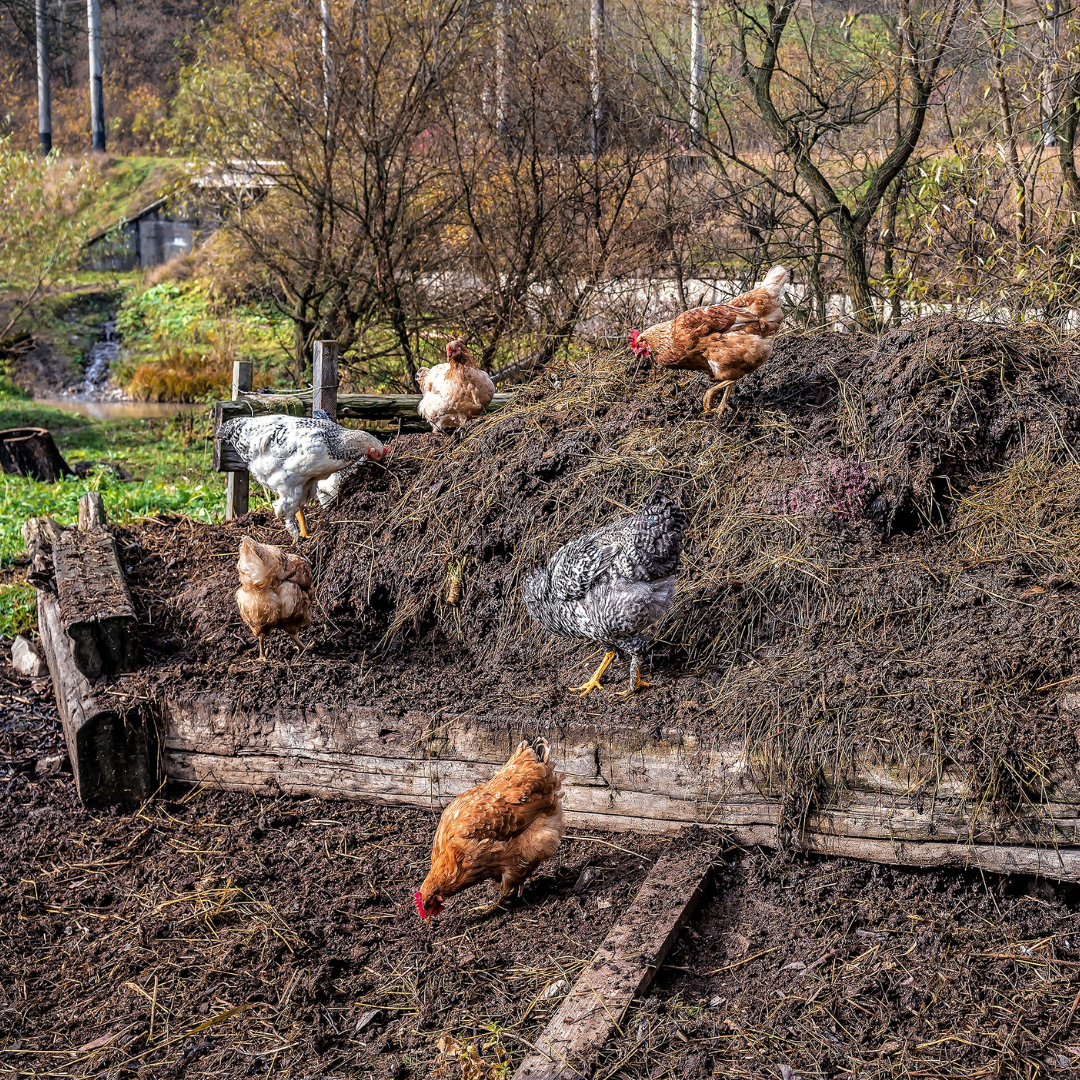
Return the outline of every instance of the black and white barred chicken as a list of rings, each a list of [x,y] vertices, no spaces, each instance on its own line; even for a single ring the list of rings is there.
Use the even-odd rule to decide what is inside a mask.
[[[529,614],[552,634],[604,644],[608,651],[596,672],[585,685],[569,688],[584,697],[600,686],[600,679],[616,655],[630,658],[630,694],[648,686],[640,676],[641,661],[649,640],[644,633],[659,623],[675,599],[676,575],[687,522],[686,512],[661,483],[637,512],[602,526],[562,546],[543,569],[537,570],[526,580],[524,596]]]
[[[384,460],[389,451],[376,437],[365,431],[346,428],[336,423],[322,410],[316,410],[311,418],[282,415],[255,416],[232,419],[222,425],[219,432],[221,438],[231,443],[253,477],[276,495],[274,510],[296,542],[308,534],[303,508],[316,495],[318,484],[355,462]]]

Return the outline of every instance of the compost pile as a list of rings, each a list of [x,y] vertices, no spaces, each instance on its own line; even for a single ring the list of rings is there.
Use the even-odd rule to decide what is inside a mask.
[[[13,1075],[87,1077],[371,1076],[384,1080],[495,1080],[512,1074],[639,888],[652,863],[672,845],[724,844],[719,833],[691,832],[673,840],[574,831],[508,912],[480,915],[497,893],[491,884],[452,899],[434,925],[419,921],[410,894],[425,873],[435,814],[312,799],[265,798],[202,790],[167,789],[132,814],[88,810],[79,804],[70,775],[46,777],[33,767],[63,740],[49,690],[18,678],[0,681],[0,1067]],[[594,1076],[777,1077],[785,1065],[806,1080],[835,1077],[1074,1075],[1080,1063],[1078,888],[974,873],[900,871],[844,861],[772,857],[728,847],[711,891],[643,1000],[636,1001],[595,1071]]]
[[[735,387],[732,412],[715,421],[701,414],[702,377],[658,369],[621,351],[563,360],[521,391],[513,404],[452,440],[432,435],[401,436],[386,467],[368,466],[351,475],[305,549],[316,567],[319,609],[308,655],[277,644],[280,666],[256,670],[253,641],[236,613],[234,553],[241,533],[283,544],[287,536],[266,512],[210,529],[167,518],[125,531],[125,557],[147,630],[149,666],[120,689],[140,697],[177,685],[228,691],[249,705],[268,699],[311,703],[369,694],[383,707],[447,712],[510,709],[540,726],[580,724],[747,740],[766,780],[779,790],[850,759],[855,749],[951,764],[992,800],[1019,801],[1046,779],[1052,764],[1077,758],[1077,727],[1058,718],[1060,697],[1080,671],[1076,663],[1076,553],[1080,548],[1080,345],[1037,327],[1003,328],[940,315],[874,337],[819,333],[781,338],[770,364]],[[523,577],[565,541],[636,505],[661,480],[680,495],[691,522],[676,602],[651,652],[651,689],[628,702],[605,691],[580,702],[565,691],[596,662],[592,647],[549,640],[532,626],[520,598]],[[619,689],[627,669],[614,666],[606,680]]]

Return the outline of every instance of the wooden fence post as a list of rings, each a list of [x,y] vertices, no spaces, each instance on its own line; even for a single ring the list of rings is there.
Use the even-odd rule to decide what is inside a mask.
[[[230,521],[249,511],[249,487],[250,477],[247,470],[229,472],[227,482],[226,521]],[[252,390],[252,363],[248,361],[233,361],[232,400],[238,400],[241,392]]]
[[[338,368],[338,344],[336,340],[322,340],[314,342],[313,363],[313,410],[323,409],[332,419],[337,420]]]

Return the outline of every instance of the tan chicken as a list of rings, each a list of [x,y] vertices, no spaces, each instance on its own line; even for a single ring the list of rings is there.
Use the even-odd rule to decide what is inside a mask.
[[[737,380],[757,369],[770,358],[775,336],[783,321],[782,297],[791,275],[783,266],[776,266],[769,272],[761,286],[725,303],[692,309],[667,322],[654,325],[643,331],[633,330],[630,336],[630,346],[635,355],[650,355],[662,367],[709,372],[716,381],[705,394],[703,402],[706,415],[711,415],[714,398],[721,389],[725,391],[716,415],[725,411],[731,388]]]
[[[476,367],[463,340],[452,340],[445,346],[448,362],[429,369],[421,367],[415,377],[423,397],[418,407],[418,414],[431,424],[433,431],[446,433],[462,426],[472,419],[484,414],[495,393],[494,384],[488,374]]]
[[[439,914],[447,897],[492,878],[502,884],[499,898],[489,911],[497,909],[516,889],[520,897],[523,885],[539,864],[554,855],[566,830],[561,801],[561,775],[555,772],[546,740],[539,738],[533,746],[524,740],[510,759],[490,781],[474,787],[455,798],[443,812],[433,842],[430,873],[414,896],[420,917],[426,918]]]
[[[313,593],[311,565],[303,557],[283,551],[279,546],[260,544],[245,536],[241,540],[237,567],[241,584],[235,595],[242,620],[252,630],[259,642],[259,661],[265,661],[264,634],[276,628],[289,635],[301,649],[306,649],[298,635],[300,628],[310,625]]]

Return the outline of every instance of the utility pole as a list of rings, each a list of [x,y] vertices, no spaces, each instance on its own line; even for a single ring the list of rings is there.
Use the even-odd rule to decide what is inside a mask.
[[[699,146],[703,123],[703,88],[702,81],[703,35],[702,23],[703,7],[702,0],[691,0],[691,21],[690,110],[691,148],[695,149]]]
[[[104,152],[106,148],[105,133],[100,31],[100,0],[87,0],[90,83],[92,150]]]
[[[591,32],[590,53],[590,72],[592,107],[591,144],[592,160],[597,162],[603,150],[605,141],[603,90],[601,68],[601,52],[603,40],[605,20],[604,0],[591,0],[590,9],[590,28]]]
[[[505,141],[507,133],[509,92],[507,67],[508,51],[509,0],[496,0],[496,132],[501,141]]]
[[[35,0],[37,59],[39,122],[39,140],[42,153],[46,155],[50,153],[52,146],[51,113],[51,91],[46,12],[46,0]]]

